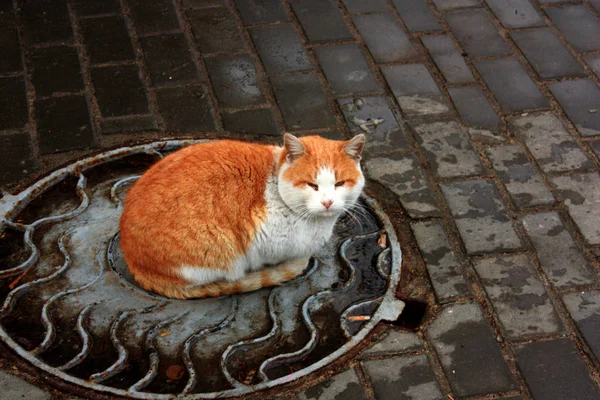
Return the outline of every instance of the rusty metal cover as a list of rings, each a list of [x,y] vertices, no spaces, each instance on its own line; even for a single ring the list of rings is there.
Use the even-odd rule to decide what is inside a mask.
[[[57,378],[96,391],[140,399],[170,399],[184,394],[191,398],[221,398],[241,395],[289,382],[323,367],[356,346],[380,320],[396,320],[405,305],[394,296],[400,275],[401,253],[391,223],[373,200],[363,197],[364,212],[342,218],[336,226],[333,240],[315,256],[304,275],[279,287],[224,298],[182,301],[167,299],[144,291],[137,286],[128,273],[119,249],[118,224],[126,191],[146,168],[164,155],[196,141],[163,141],[146,145],[123,148],[88,158],[56,171],[17,195],[5,195],[0,201],[0,338],[24,359]]]

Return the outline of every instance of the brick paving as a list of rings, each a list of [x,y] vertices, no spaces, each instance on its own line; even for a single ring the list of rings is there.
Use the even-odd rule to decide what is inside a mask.
[[[269,394],[275,398],[328,400],[367,399],[600,399],[600,99],[600,3],[596,0],[129,0],[14,0],[0,3],[0,186],[12,191],[64,163],[111,147],[174,137],[228,137],[278,142],[285,131],[344,139],[365,131],[369,139],[364,165],[370,179],[368,190],[392,205],[393,217],[409,229],[400,236],[407,261],[400,296],[427,303],[426,317],[415,330],[402,323],[379,328],[363,353],[305,381]],[[33,373],[23,373],[45,393],[16,377],[8,361],[2,363],[11,374],[0,374],[0,386],[28,398],[69,398],[68,394],[43,385]]]

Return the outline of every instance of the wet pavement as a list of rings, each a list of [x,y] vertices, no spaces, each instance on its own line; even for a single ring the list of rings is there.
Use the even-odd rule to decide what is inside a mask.
[[[17,0],[0,4],[0,186],[13,193],[60,166],[108,149],[169,138],[232,138],[277,143],[285,131],[344,139],[363,132],[369,137],[364,164],[369,181],[366,192],[380,201],[398,232],[404,259],[398,297],[408,301],[404,315],[395,324],[381,323],[358,350],[311,375],[257,396],[274,399],[591,399],[600,398],[600,174],[600,2],[596,0],[166,0]],[[71,385],[54,381],[2,346],[0,398],[96,398],[92,392],[76,393]],[[0,242],[0,257],[10,257],[11,249]]]

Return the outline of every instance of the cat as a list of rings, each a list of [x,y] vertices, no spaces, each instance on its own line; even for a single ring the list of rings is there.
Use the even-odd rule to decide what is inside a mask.
[[[213,297],[251,291],[281,284],[302,274],[310,258],[330,237],[338,217],[355,206],[365,184],[360,165],[361,154],[366,140],[363,134],[346,141],[335,141],[316,136],[298,138],[285,133],[283,147],[225,140],[201,143],[184,148],[169,155],[154,165],[139,179],[126,196],[120,224],[120,243],[126,263],[135,280],[145,289],[167,297],[179,299]]]

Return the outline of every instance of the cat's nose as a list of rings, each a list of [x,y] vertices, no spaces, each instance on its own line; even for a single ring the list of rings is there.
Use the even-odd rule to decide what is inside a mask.
[[[333,200],[324,200],[321,202],[325,208],[329,209],[333,203]]]

